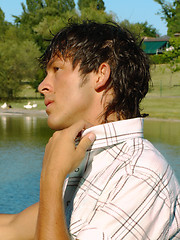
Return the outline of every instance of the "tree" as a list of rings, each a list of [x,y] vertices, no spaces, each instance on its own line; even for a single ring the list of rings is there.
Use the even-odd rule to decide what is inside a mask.
[[[81,21],[86,20],[91,20],[101,23],[106,23],[106,22],[114,20],[114,16],[112,14],[108,14],[104,11],[102,10],[98,10],[94,8],[88,7],[90,8],[83,8],[81,11],[80,19]]]
[[[168,65],[171,72],[171,75],[169,83],[170,87],[172,86],[172,76],[174,72],[180,71],[180,38],[176,37],[172,37],[172,39],[171,37],[169,41],[171,48],[171,50],[164,52],[163,56],[167,58],[169,63]]]
[[[32,28],[34,26],[40,23],[44,17],[49,16],[58,16],[60,17],[62,13],[73,10],[75,7],[75,5],[74,0],[35,0],[37,1],[31,0],[26,0],[26,5],[23,3],[21,3],[22,8],[23,10],[23,14],[22,12],[21,16],[14,16],[15,18],[15,23],[18,24],[26,24]]]
[[[143,36],[152,37],[157,37],[159,35],[156,28],[155,28],[151,25],[149,25],[147,21],[144,22],[135,24],[135,25],[139,25],[142,29],[142,32]]]
[[[156,2],[161,5],[161,10],[160,14],[162,15],[162,19],[166,21],[168,29],[168,34],[169,36],[173,36],[175,33],[180,32],[180,0],[174,0],[173,3],[170,3],[165,0],[153,0]]]
[[[103,0],[78,0],[78,6],[81,12],[83,10],[81,9],[92,7],[98,10],[105,10],[105,5]]]
[[[55,16],[47,16],[43,18],[43,19],[38,25],[34,26],[34,28],[33,29],[36,35],[36,38],[42,39],[41,45],[41,49],[46,49],[46,48],[49,44],[49,40],[51,40],[54,35],[61,29],[66,26],[67,23],[69,19],[79,19],[79,16],[75,10],[71,10],[61,14],[61,17]]]
[[[105,5],[103,0],[78,0],[78,6],[80,10],[79,19],[79,21],[88,20],[92,20],[100,23],[104,23],[110,21],[115,21],[116,16],[113,14],[109,14],[105,12]]]
[[[146,21],[142,23],[131,23],[127,20],[125,20],[121,22],[120,25],[128,29],[135,34],[140,37],[156,37],[158,34],[157,30],[152,25],[148,25],[148,22]]]
[[[3,33],[5,30],[5,17],[4,13],[0,7],[0,33]]]
[[[37,61],[33,58],[40,55],[39,49],[33,41],[32,36],[28,30],[24,31],[24,30],[21,26],[17,26],[9,23],[4,20],[4,13],[0,8],[0,81],[1,85],[0,94],[0,98],[12,98],[20,91],[23,81],[25,80],[30,82],[34,81],[35,75],[38,68]]]
[[[41,56],[37,45],[33,42],[28,40],[21,42],[15,41],[12,39],[6,39],[5,42],[0,41],[0,81],[1,85],[0,92],[0,98],[14,98],[21,89],[23,83],[28,81],[29,83],[33,82],[36,77],[36,74],[38,70],[38,64],[37,57]]]
[[[114,17],[112,14],[108,14],[103,10],[97,10],[97,8],[91,5],[81,9],[81,12],[77,12],[74,8],[72,8],[68,11],[65,12],[61,14],[61,16],[50,15],[47,14],[38,25],[35,25],[33,29],[36,34],[43,39],[50,39],[61,29],[66,26],[67,22],[71,19],[75,21],[79,22],[83,20],[94,20],[98,22],[103,22],[112,21]],[[42,43],[43,49],[45,49],[49,43],[48,41],[43,41]],[[44,12],[47,9],[43,9]]]
[[[1,8],[0,9],[0,39],[1,41],[4,37],[4,35],[6,31],[11,24],[6,21],[5,20],[5,15]]]
[[[75,8],[75,4],[74,0],[45,0],[45,6],[47,7],[51,7],[55,9],[55,8],[59,10],[59,16],[61,13],[65,13],[65,12],[73,10]]]
[[[15,18],[15,23],[17,26],[22,28],[26,32],[30,32],[34,40],[43,52],[44,50],[44,40],[40,34],[37,34],[37,30],[40,24],[47,21],[47,19],[63,18],[62,17],[62,15],[74,10],[75,6],[74,0],[26,0],[26,5],[22,3],[22,7],[23,11],[21,15],[19,16],[14,16]],[[45,30],[47,30],[47,26],[45,26]]]

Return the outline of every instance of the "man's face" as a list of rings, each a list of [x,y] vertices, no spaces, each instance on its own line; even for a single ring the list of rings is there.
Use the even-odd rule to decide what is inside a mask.
[[[88,121],[90,120],[89,116],[93,107],[94,90],[93,86],[92,75],[90,74],[88,75],[88,79],[85,84],[82,84],[82,77],[79,71],[79,65],[73,71],[72,64],[70,60],[65,61],[57,57],[53,57],[48,64],[47,69],[47,75],[46,77],[39,86],[39,91],[44,95],[45,99],[46,111],[48,115],[48,124],[50,128],[57,130],[63,129],[82,119]]]

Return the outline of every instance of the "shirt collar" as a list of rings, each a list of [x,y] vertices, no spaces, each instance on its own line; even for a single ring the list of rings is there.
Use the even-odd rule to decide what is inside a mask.
[[[109,146],[117,144],[126,140],[130,138],[138,137],[141,138],[143,137],[143,119],[141,118],[134,118],[132,119],[122,120],[108,123],[92,127],[84,131],[82,136],[86,135],[87,133],[92,132],[96,135],[96,139],[93,144],[91,148],[91,150],[95,150],[95,149]]]
[[[91,147],[87,153],[86,157],[84,159],[76,170],[70,173],[69,177],[67,180],[69,179],[69,183],[67,184],[78,187],[77,186],[81,178],[84,174],[92,162],[94,157],[105,148],[114,145],[121,143],[128,139],[135,138],[143,138],[143,119],[141,118],[132,118],[134,119],[122,120],[108,123],[92,127],[87,129],[83,132],[82,136],[85,136],[87,133],[92,132],[96,135],[96,139]],[[65,187],[67,183],[66,181],[65,185]]]

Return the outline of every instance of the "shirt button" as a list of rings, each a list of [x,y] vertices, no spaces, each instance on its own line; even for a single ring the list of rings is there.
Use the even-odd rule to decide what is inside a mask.
[[[79,168],[78,168],[74,170],[76,171],[74,172],[79,172]]]

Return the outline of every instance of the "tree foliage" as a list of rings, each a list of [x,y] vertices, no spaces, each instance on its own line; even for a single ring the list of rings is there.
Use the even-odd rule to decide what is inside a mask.
[[[160,14],[162,15],[162,19],[164,19],[166,21],[168,29],[168,34],[169,36],[173,36],[176,33],[180,32],[180,0],[173,0],[173,2],[171,3],[165,0],[153,0],[156,2],[161,5],[161,10]]]
[[[95,9],[98,10],[105,10],[105,5],[103,0],[78,0],[78,6],[81,11],[86,8],[90,8],[90,7]]]
[[[6,39],[5,42],[0,41],[0,81],[1,85],[0,92],[0,98],[6,98],[10,99],[11,98],[16,97],[17,93],[21,90],[22,84],[25,82],[33,82],[36,78],[38,67],[37,60],[34,56],[40,56],[40,52],[36,44],[32,41],[27,40],[22,42],[18,41],[14,41],[11,37],[11,39]]]
[[[97,10],[96,8],[86,7],[88,8],[84,8],[81,10],[80,21],[87,20],[92,20],[100,23],[104,23],[109,21],[113,21],[114,20],[114,16],[112,14],[108,14],[103,10]]]
[[[31,26],[33,26],[37,24],[46,16],[61,16],[61,14],[74,9],[75,7],[75,5],[74,0],[30,0],[26,0],[26,5],[23,3],[21,3],[21,4],[23,11],[20,17],[16,16],[14,16],[15,18],[15,22],[18,24],[27,24]]]
[[[5,32],[6,32],[8,28],[11,24],[5,21],[5,15],[1,8],[0,9],[0,40],[3,40]]]
[[[173,73],[180,70],[180,37],[174,37],[170,38],[170,42],[169,40],[171,46],[171,50],[169,51],[167,51],[163,54],[168,58],[169,62],[168,60],[169,64],[169,67],[172,73]]]
[[[157,30],[152,25],[148,25],[148,22],[147,21],[140,23],[130,23],[126,18],[125,20],[121,22],[121,25],[126,28],[128,29],[135,34],[140,37],[141,37],[141,38],[146,36],[147,37],[156,37],[158,34]]]
[[[42,54],[52,38],[58,31],[66,25],[69,19],[72,19],[79,22],[86,20],[94,20],[98,22],[104,23],[108,21],[118,21],[115,14],[112,13],[108,14],[105,10],[105,5],[103,0],[78,0],[79,11],[75,5],[74,0],[26,0],[26,3],[21,3],[22,9],[22,13],[18,16],[14,16],[14,25],[5,21],[4,14],[0,8],[0,81],[1,85],[0,94],[0,98],[11,98],[16,97],[18,93],[22,88],[24,83],[29,83],[36,91],[38,86],[38,85],[45,75],[39,67],[37,59]],[[122,24],[141,36],[147,35],[148,36],[156,36],[156,30],[146,22],[133,24],[126,20]]]

